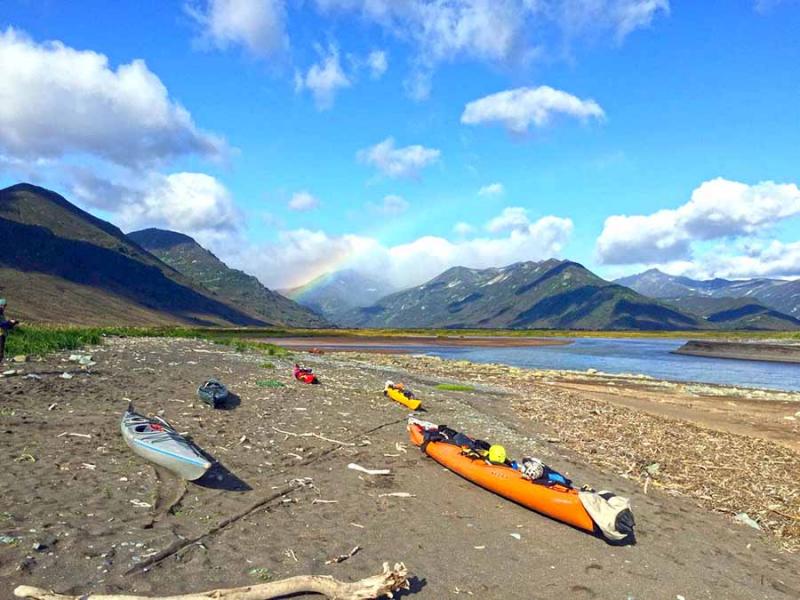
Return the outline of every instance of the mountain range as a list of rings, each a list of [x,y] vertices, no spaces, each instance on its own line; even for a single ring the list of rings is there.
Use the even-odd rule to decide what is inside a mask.
[[[749,299],[754,306],[758,305],[795,317],[800,317],[800,280],[786,280],[761,278],[741,280],[714,279],[706,280],[699,280],[686,277],[669,275],[657,269],[651,269],[642,273],[616,280],[616,283],[629,287],[648,297],[663,299],[689,307],[697,305],[699,298],[735,299]],[[706,301],[704,310],[708,310],[714,301]],[[716,305],[724,308],[724,303]]]
[[[422,285],[396,292],[389,283],[348,270],[327,274],[282,295],[269,290],[253,276],[230,267],[187,235],[160,229],[146,229],[125,235],[120,229],[76,207],[57,193],[25,183],[0,190],[0,295],[9,298],[14,316],[24,320],[77,324],[185,324],[215,326],[325,327],[330,325],[381,328],[466,328],[641,330],[745,329],[800,330],[800,282],[769,279],[738,281],[717,279],[706,281],[670,276],[654,270],[610,283],[576,262],[554,259],[483,269],[453,267]]]
[[[28,184],[19,184],[0,190],[0,294],[8,298],[15,316],[28,321],[79,324],[122,324],[137,325],[170,324],[260,326],[285,324],[285,312],[259,310],[252,304],[240,304],[238,300],[205,286],[203,281],[194,280],[190,269],[183,273],[161,260],[113,225],[82,210],[54,192]],[[276,304],[293,305],[292,323],[315,326],[325,322],[318,316],[286,299],[276,299]],[[219,263],[218,272],[225,266]],[[301,315],[309,315],[306,322]]]
[[[387,296],[373,306],[351,310],[339,323],[344,326],[413,328],[420,327],[445,328],[587,329],[634,329],[657,330],[695,329],[709,326],[702,318],[683,313],[665,303],[647,298],[628,288],[603,280],[578,263],[552,259],[539,262],[520,262],[501,268],[477,269],[454,267],[422,285]]]

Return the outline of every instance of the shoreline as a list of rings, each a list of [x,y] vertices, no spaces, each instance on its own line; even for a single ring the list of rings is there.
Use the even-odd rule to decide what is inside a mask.
[[[690,340],[673,352],[674,354],[736,360],[741,360],[795,364],[800,364],[800,344],[790,344],[701,340]]]
[[[334,351],[357,351],[378,348],[385,352],[392,352],[395,347],[398,354],[403,352],[403,347],[479,347],[502,348],[554,346],[570,345],[573,341],[559,339],[492,336],[416,336],[325,336],[264,338],[264,341],[295,350],[306,350],[314,348]]]

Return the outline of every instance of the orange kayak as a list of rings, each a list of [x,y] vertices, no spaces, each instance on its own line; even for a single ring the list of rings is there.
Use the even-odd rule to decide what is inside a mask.
[[[484,488],[530,509],[588,532],[594,532],[596,526],[580,500],[577,489],[560,485],[544,485],[533,482],[523,477],[522,473],[508,466],[488,463],[482,459],[472,458],[464,455],[460,447],[451,443],[439,441],[430,441],[424,451],[440,464],[470,481]],[[411,442],[417,446],[422,446],[424,440],[423,427],[409,422],[408,429]]]

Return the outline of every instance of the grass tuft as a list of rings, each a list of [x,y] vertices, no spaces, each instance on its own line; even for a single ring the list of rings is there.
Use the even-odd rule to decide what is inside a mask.
[[[474,387],[470,385],[458,384],[448,384],[445,383],[436,385],[436,389],[444,391],[460,391],[467,392],[474,391]]]

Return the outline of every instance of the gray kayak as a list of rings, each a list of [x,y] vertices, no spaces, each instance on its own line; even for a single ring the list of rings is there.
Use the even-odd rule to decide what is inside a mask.
[[[217,408],[223,404],[228,397],[229,393],[225,385],[216,379],[209,379],[200,386],[197,391],[197,394],[200,399],[214,408]]]
[[[166,421],[157,417],[151,418],[136,413],[130,405],[122,417],[120,426],[123,439],[133,451],[140,456],[175,473],[186,480],[194,480],[202,477],[212,465],[194,445],[182,436]]]

